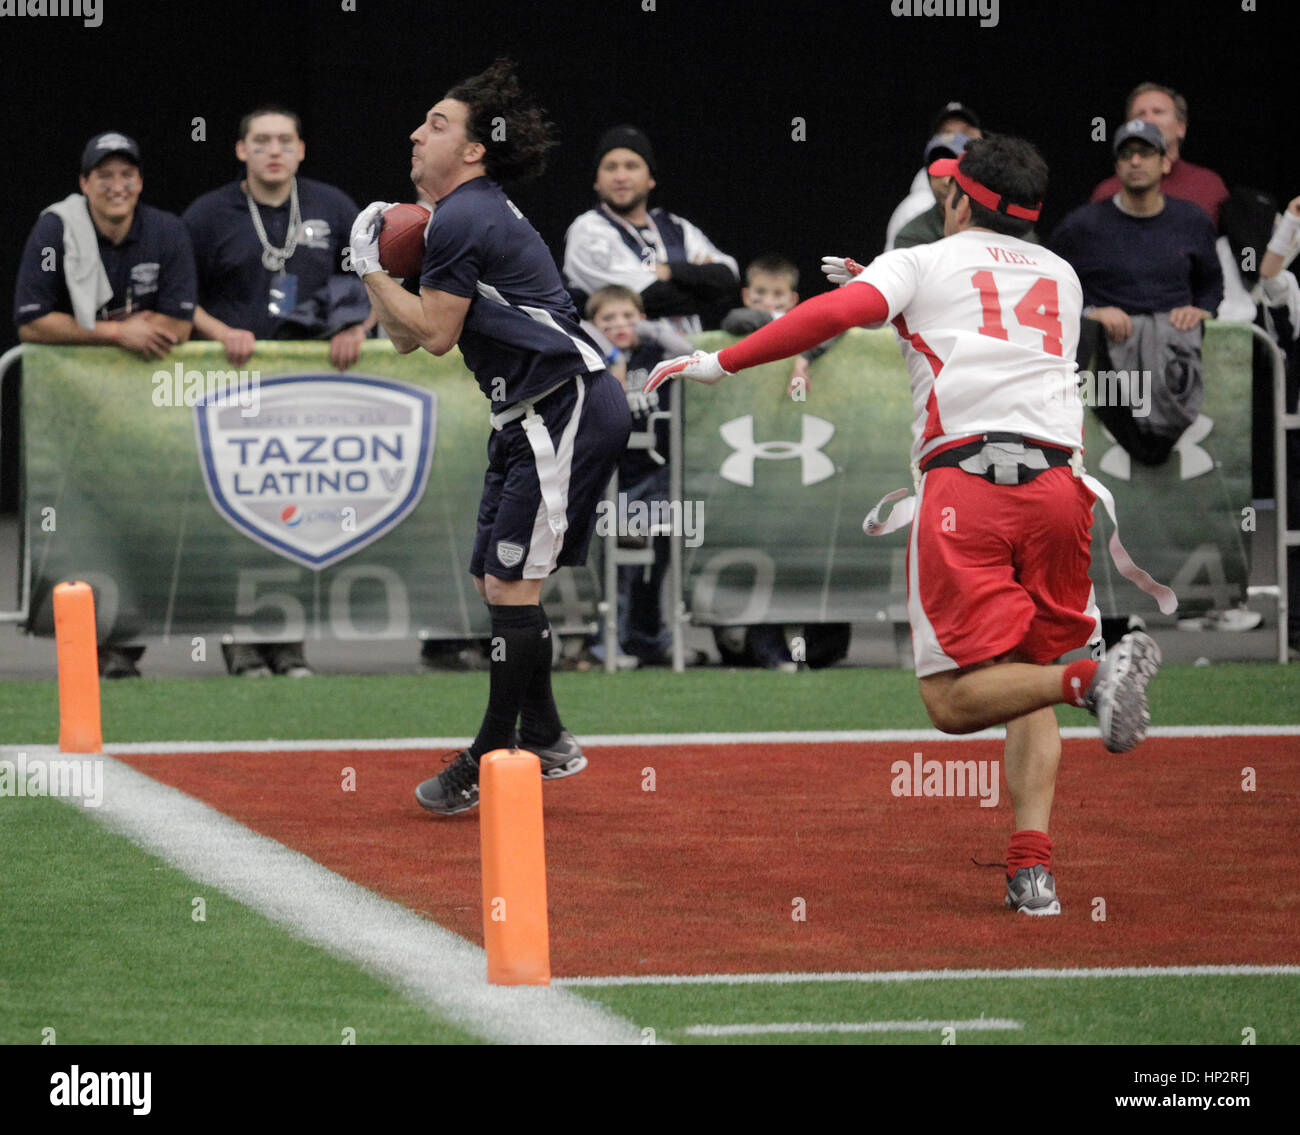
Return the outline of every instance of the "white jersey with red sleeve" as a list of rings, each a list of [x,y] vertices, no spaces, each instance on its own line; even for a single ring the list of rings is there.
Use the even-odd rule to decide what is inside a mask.
[[[871,283],[884,297],[910,373],[914,412],[912,461],[987,432],[1013,433],[1067,448],[1081,447],[1083,432],[1082,402],[1078,396],[1075,362],[1083,297],[1077,275],[1068,263],[1043,247],[986,230],[967,230],[938,242],[882,253],[847,285]]]

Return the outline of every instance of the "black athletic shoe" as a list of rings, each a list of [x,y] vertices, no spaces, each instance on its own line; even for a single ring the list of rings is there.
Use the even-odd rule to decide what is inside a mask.
[[[475,807],[479,801],[479,789],[478,785],[479,767],[466,750],[445,759],[449,766],[438,775],[423,782],[416,788],[415,795],[419,804],[428,811],[442,815],[455,815]]]
[[[314,672],[306,662],[303,651],[303,643],[288,643],[286,644],[267,644],[262,647],[262,654],[272,673],[276,675],[297,678],[312,676]]]
[[[222,650],[230,676],[259,677],[266,677],[272,674],[256,644],[223,644]]]

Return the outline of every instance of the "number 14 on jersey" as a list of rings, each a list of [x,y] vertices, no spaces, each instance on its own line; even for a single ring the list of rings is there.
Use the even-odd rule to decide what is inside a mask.
[[[1059,357],[1063,354],[1063,329],[1060,319],[1057,281],[1049,277],[1039,277],[1011,311],[1020,325],[1043,333],[1043,348],[1046,353]],[[972,275],[971,282],[979,294],[983,311],[983,322],[979,329],[980,333],[997,339],[1008,340],[1009,336],[1003,321],[1002,303],[992,271],[982,270]]]

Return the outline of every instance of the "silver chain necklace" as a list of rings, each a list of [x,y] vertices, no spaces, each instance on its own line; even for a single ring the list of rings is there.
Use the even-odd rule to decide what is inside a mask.
[[[251,194],[246,188],[245,193],[251,219],[263,249],[261,260],[264,266],[271,272],[281,272],[287,262],[294,254],[301,225],[301,216],[295,176],[292,182],[290,212],[285,247],[277,248],[270,243],[258,209]]]

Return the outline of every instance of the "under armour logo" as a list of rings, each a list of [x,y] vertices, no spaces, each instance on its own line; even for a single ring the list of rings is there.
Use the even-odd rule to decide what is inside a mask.
[[[754,420],[751,414],[724,423],[719,430],[721,437],[735,452],[723,462],[720,473],[723,478],[737,484],[752,487],[754,483],[754,463],[757,458],[777,460],[799,458],[801,462],[801,484],[806,486],[825,480],[835,473],[834,462],[820,450],[834,436],[835,428],[829,421],[803,413],[800,442],[772,441],[756,443],[754,439]]]
[[[1186,481],[1211,472],[1216,465],[1212,455],[1198,444],[1210,435],[1214,422],[1207,416],[1201,413],[1183,433],[1173,447],[1172,453],[1179,455],[1180,479]],[[1101,471],[1120,480],[1131,481],[1131,458],[1127,451],[1116,444],[1103,455],[1099,465]],[[1103,432],[1108,441],[1115,442],[1114,436],[1103,426]]]

